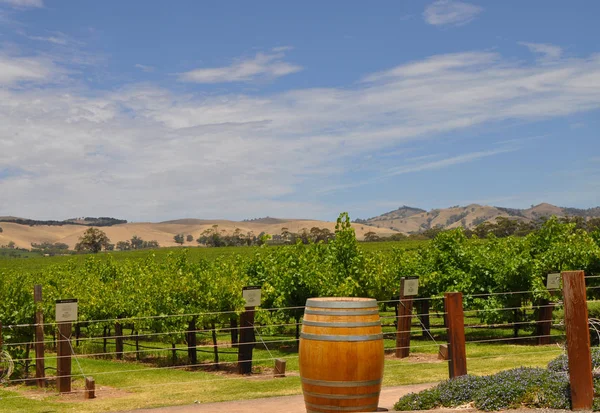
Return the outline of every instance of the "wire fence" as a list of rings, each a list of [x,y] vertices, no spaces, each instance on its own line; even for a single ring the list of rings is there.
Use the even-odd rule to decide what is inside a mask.
[[[51,339],[46,335],[61,323],[56,322],[3,325],[1,330],[10,331],[39,327],[45,328],[46,337],[40,341],[31,340],[9,341],[1,343],[5,349],[25,346],[31,353],[37,344],[43,345],[48,353],[41,357],[28,355],[11,358],[11,362],[18,365],[28,365],[42,359],[53,364],[67,358],[75,358],[78,369],[77,373],[47,375],[46,380],[70,379],[114,375],[134,375],[154,371],[191,370],[199,369],[204,372],[217,368],[228,368],[239,363],[251,362],[264,368],[276,360],[294,361],[298,359],[297,351],[301,338],[293,336],[295,330],[304,325],[302,320],[295,322],[258,323],[247,326],[220,326],[162,331],[135,331],[135,324],[144,320],[219,317],[238,317],[241,311],[223,311],[182,314],[107,318],[75,321],[72,326],[80,326],[77,337],[56,335]],[[546,304],[532,299],[538,291],[493,292],[484,294],[465,294],[464,299],[471,307],[464,310],[465,321],[466,346],[523,344],[549,338],[555,344],[565,340],[564,325],[561,319],[533,319],[534,315],[545,309],[558,309],[562,304],[557,296],[555,302]],[[384,352],[389,353],[409,349],[411,353],[429,356],[429,361],[417,361],[410,359],[387,359],[386,371],[392,371],[398,367],[408,365],[428,365],[442,368],[453,359],[437,358],[440,345],[446,343],[449,329],[446,325],[447,312],[441,302],[433,308],[419,306],[409,314],[392,313],[389,309],[409,301],[430,303],[445,299],[442,295],[426,297],[411,297],[377,301],[380,309],[377,319],[382,321],[393,320],[393,324],[383,325]],[[104,358],[123,359],[133,363],[130,356],[135,355],[137,360],[152,356],[168,358],[179,352],[211,352],[215,360],[205,358],[195,363],[183,358],[170,365],[131,364],[131,368],[124,368],[106,371],[96,370],[90,360]],[[530,355],[559,354],[564,352],[564,348],[555,346],[534,351],[515,351],[511,349],[503,352],[495,348],[493,354],[467,356],[467,361],[511,357],[522,358]],[[196,380],[134,385],[119,388],[125,390],[228,380],[254,380],[263,376],[245,376],[230,375]],[[487,308],[484,297],[526,295],[523,305]],[[239,336],[244,330],[250,330],[259,337],[241,344],[222,336],[227,334]],[[257,312],[278,313],[290,310],[305,310],[305,306],[257,308]],[[267,353],[257,353],[257,358],[240,358],[240,346],[250,346]],[[132,327],[132,334],[112,333],[108,323],[118,323],[122,327],[128,325]],[[212,335],[212,343],[188,344],[190,336]],[[51,350],[61,341],[68,341],[70,354],[60,355]],[[34,381],[36,377],[26,376],[7,380],[10,385]],[[495,330],[516,330],[516,336],[497,336]],[[406,318],[412,319],[407,331],[398,331],[401,321]],[[399,345],[400,334],[407,334],[411,337],[408,345]],[[554,330],[542,335],[536,329],[541,324]],[[99,326],[104,328],[104,334],[95,336],[90,335]],[[116,349],[117,345],[135,347],[135,349]],[[297,366],[287,376],[295,379]],[[94,351],[100,344],[104,347],[104,351]],[[23,396],[7,396],[0,399],[18,398]],[[600,286],[587,286],[588,291]],[[477,304],[472,303],[474,298],[480,299]],[[282,347],[291,353],[281,352]],[[485,322],[489,319],[503,321]],[[520,330],[528,333],[519,335]],[[77,389],[74,393],[86,391]]]

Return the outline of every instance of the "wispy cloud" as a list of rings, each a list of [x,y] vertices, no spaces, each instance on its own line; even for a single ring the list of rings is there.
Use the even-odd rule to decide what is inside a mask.
[[[14,85],[20,82],[33,82],[40,83],[50,82],[55,76],[64,72],[64,70],[56,66],[50,59],[43,57],[16,57],[0,53],[0,86],[9,86]]]
[[[4,3],[16,8],[39,8],[44,7],[44,1],[42,0],[0,0],[0,3]]]
[[[423,160],[439,157],[439,155],[428,155],[406,160],[406,165],[399,167],[391,168],[372,178],[341,185],[335,185],[323,188],[317,191],[319,193],[329,193],[347,189],[359,187],[371,184],[393,176],[432,170],[437,170],[478,160],[484,158],[494,156],[500,154],[516,151],[516,148],[503,148],[487,151],[482,151],[467,153],[451,157],[423,162]]]
[[[189,215],[189,205],[198,205],[197,215],[208,217],[242,217],[272,215],[303,216],[322,214],[322,204],[289,201],[285,199],[303,199],[325,187],[357,180],[351,172],[353,161],[373,154],[379,167],[367,170],[371,179],[455,167],[499,156],[519,144],[509,142],[499,147],[482,136],[477,150],[415,161],[403,157],[401,151],[461,131],[484,126],[490,132],[510,121],[532,122],[600,109],[600,55],[558,59],[552,66],[539,61],[522,62],[483,50],[438,56],[395,66],[344,87],[293,89],[275,93],[249,95],[217,92],[207,95],[165,89],[148,84],[131,84],[118,90],[92,91],[75,82],[40,89],[39,84],[54,79],[61,64],[39,58],[0,54],[0,82],[4,87],[0,87],[0,169],[27,168],[31,176],[13,176],[0,180],[0,211],[13,212],[16,204],[20,215],[50,218],[86,215],[114,215],[136,220],[158,219]],[[398,151],[395,167],[389,167],[391,159],[375,156],[384,151]],[[430,155],[421,148],[419,154]]]
[[[460,26],[468,23],[474,19],[477,15],[483,11],[483,8],[472,4],[459,1],[445,0],[437,0],[426,8],[423,14],[425,21],[430,24],[438,26],[449,25]]]
[[[253,58],[239,59],[228,66],[209,68],[201,68],[179,74],[180,81],[200,83],[217,83],[240,82],[246,82],[262,78],[275,78],[291,74],[302,70],[301,66],[289,63],[284,61],[285,51],[289,50],[289,47],[278,47],[267,53],[257,53]]]
[[[550,44],[540,43],[519,42],[519,44],[524,46],[528,48],[531,52],[539,56],[543,60],[551,61],[556,60],[560,58],[562,54],[562,48],[558,46]]]
[[[59,45],[65,45],[68,43],[67,39],[63,37],[53,36],[46,36],[48,37],[40,36],[28,36],[28,38],[34,40],[47,42]]]
[[[134,67],[139,69],[147,73],[153,72],[156,69],[152,66],[140,64],[135,64]]]
[[[487,151],[482,151],[463,154],[434,161],[403,166],[390,169],[384,176],[389,177],[404,174],[429,170],[436,170],[452,166],[469,162],[496,155],[515,151],[515,148],[502,148],[504,149],[499,149]]]

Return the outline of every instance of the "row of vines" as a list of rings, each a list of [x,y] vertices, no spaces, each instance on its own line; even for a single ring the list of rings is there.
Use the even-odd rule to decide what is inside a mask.
[[[415,250],[394,249],[384,252],[363,250],[357,242],[347,214],[342,214],[338,220],[335,238],[328,243],[299,244],[277,247],[256,247],[253,254],[225,256],[214,259],[190,259],[185,251],[171,253],[166,259],[158,260],[151,251],[142,259],[116,261],[90,256],[83,264],[73,261],[30,273],[0,267],[0,320],[4,326],[30,324],[36,311],[32,293],[34,284],[42,284],[44,293],[42,305],[46,322],[53,323],[55,299],[79,298],[79,319],[89,335],[101,335],[103,330],[119,319],[137,331],[182,332],[163,336],[165,341],[181,342],[190,326],[230,325],[243,308],[242,287],[246,285],[262,285],[262,308],[268,310],[257,312],[257,322],[282,323],[300,320],[306,298],[317,296],[363,296],[385,301],[397,296],[401,276],[420,276],[420,297],[438,296],[447,291],[463,291],[466,307],[478,310],[483,322],[513,321],[516,314],[494,309],[526,306],[550,297],[544,285],[546,273],[581,268],[589,275],[600,274],[600,234],[576,229],[574,225],[550,219],[539,230],[524,237],[490,238],[484,240],[466,237],[461,229],[442,232],[431,242]],[[5,343],[32,341],[32,326],[4,329]],[[510,291],[529,291],[525,294],[482,295]],[[442,300],[431,300],[432,306],[440,305]],[[85,323],[92,320],[107,320],[103,322]]]

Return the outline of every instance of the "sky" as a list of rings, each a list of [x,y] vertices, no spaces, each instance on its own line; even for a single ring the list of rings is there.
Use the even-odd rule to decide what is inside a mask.
[[[600,205],[600,33],[598,1],[384,1],[374,2],[350,1],[107,1],[0,0],[0,214],[40,219],[63,219],[85,216],[110,216],[138,222],[188,218],[217,218],[238,220],[266,216],[334,220],[341,211],[349,211],[351,218],[367,218],[407,205],[428,209],[475,203],[520,208],[546,202],[561,206],[588,208]]]

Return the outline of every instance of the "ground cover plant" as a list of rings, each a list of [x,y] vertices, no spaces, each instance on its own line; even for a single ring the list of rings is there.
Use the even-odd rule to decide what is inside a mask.
[[[469,404],[480,410],[490,411],[522,407],[560,409],[571,409],[571,398],[568,373],[568,359],[566,354],[562,354],[549,362],[546,368],[522,367],[507,370],[491,375],[478,376],[474,375],[468,375],[447,380],[432,388],[419,393],[412,393],[401,398],[394,406],[394,410],[426,410],[442,407],[453,408]],[[594,347],[592,351],[592,365],[594,369],[600,367],[600,348]],[[600,380],[596,379],[594,383],[596,395],[599,396]],[[600,410],[600,400],[595,397],[594,410]]]

